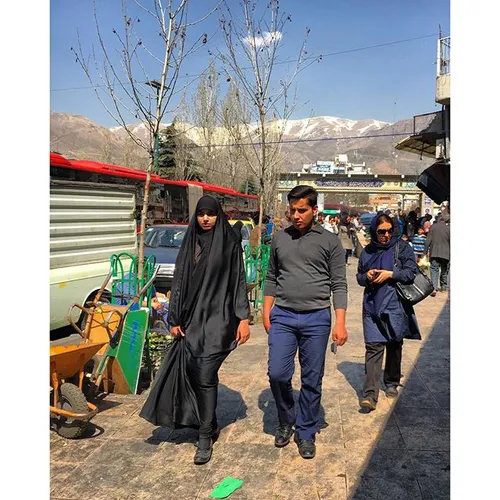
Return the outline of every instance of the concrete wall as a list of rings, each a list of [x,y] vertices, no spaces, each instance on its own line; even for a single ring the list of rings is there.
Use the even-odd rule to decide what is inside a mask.
[[[436,81],[436,94],[435,101],[440,104],[446,104],[446,105],[450,104],[450,73],[437,76]]]

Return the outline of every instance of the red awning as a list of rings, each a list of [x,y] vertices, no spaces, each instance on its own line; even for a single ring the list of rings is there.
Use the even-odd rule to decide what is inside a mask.
[[[69,160],[68,160],[63,156],[58,153],[52,152],[50,152],[50,165],[54,166],[71,167],[71,164]]]

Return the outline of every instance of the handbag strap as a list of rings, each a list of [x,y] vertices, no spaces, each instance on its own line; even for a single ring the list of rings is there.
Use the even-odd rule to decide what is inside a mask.
[[[399,241],[398,241],[395,246],[395,252],[394,263],[394,267],[398,267],[398,263],[399,253]]]

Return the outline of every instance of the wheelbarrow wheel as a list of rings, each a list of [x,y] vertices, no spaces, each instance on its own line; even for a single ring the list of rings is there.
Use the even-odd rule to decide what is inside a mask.
[[[60,387],[60,398],[58,403],[58,407],[74,413],[88,413],[88,407],[86,398],[76,385],[69,383],[63,383]],[[53,415],[52,420],[56,432],[64,438],[73,439],[80,437],[88,427],[88,421],[80,420],[58,415]]]

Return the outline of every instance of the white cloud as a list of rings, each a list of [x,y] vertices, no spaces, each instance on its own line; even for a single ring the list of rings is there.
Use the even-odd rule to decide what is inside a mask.
[[[273,32],[263,32],[261,36],[256,36],[255,38],[247,37],[243,40],[246,44],[250,45],[254,45],[258,48],[264,45],[269,46],[273,42],[279,41],[282,37],[282,33],[278,31]]]

